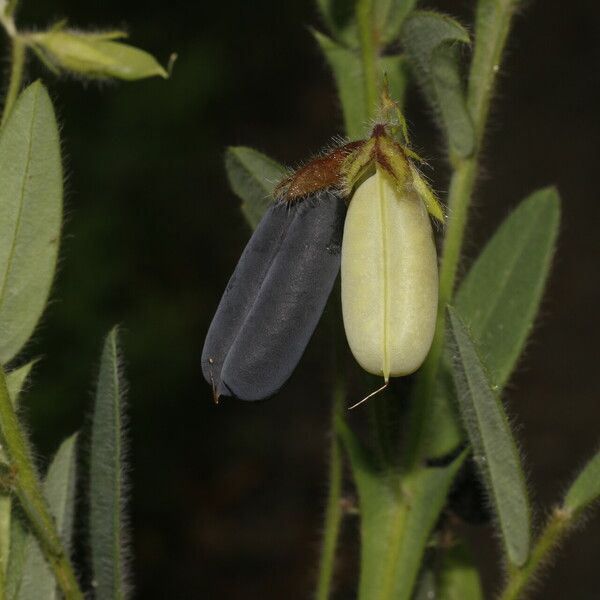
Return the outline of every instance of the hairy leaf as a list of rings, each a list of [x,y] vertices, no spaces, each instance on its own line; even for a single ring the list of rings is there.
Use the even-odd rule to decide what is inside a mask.
[[[339,419],[336,424],[337,433],[341,438],[350,458],[353,476],[358,490],[361,516],[361,569],[359,595],[359,600],[371,600],[392,597],[396,600],[410,600],[428,539],[446,499],[452,481],[464,459],[464,452],[447,467],[422,468],[411,478],[401,483],[397,476],[382,467],[362,445],[344,421]]]
[[[51,513],[55,520],[58,531],[68,552],[70,547],[73,525],[75,497],[76,471],[76,445],[77,433],[64,441],[57,452],[48,470],[44,483],[44,491]],[[28,535],[26,557],[22,577],[22,581],[17,598],[21,600],[58,600],[60,596],[53,573],[47,563],[33,535]]]
[[[468,156],[475,150],[475,134],[471,118],[467,106],[465,87],[463,83],[460,66],[460,44],[469,44],[468,32],[454,19],[434,12],[417,11],[408,17],[403,27],[402,36],[409,61],[428,101],[434,110],[446,133],[451,151],[462,157]]]
[[[273,201],[272,194],[276,185],[286,173],[286,169],[265,155],[253,149],[241,146],[228,148],[225,157],[225,165],[230,185],[233,191],[242,201],[242,212],[250,225],[254,230]]]
[[[600,452],[598,452],[586,465],[577,477],[567,492],[564,502],[564,507],[578,515],[600,497]]]
[[[494,507],[508,558],[514,565],[523,566],[529,554],[531,535],[530,513],[525,482],[518,451],[512,435],[509,423],[497,393],[493,390],[479,355],[466,327],[456,311],[448,308],[450,344],[454,354],[453,374],[462,416],[474,453],[474,459],[483,475],[490,499]]]
[[[501,389],[506,383],[518,360],[534,322],[549,273],[559,227],[560,211],[560,198],[555,188],[545,188],[534,193],[522,202],[509,216],[494,235],[471,268],[458,290],[455,301],[456,308],[467,324],[481,354],[492,384]]]
[[[90,526],[93,572],[96,584],[95,591],[95,600],[122,600],[128,597],[126,574],[128,553],[126,546],[126,524],[124,516],[125,492],[125,473],[124,396],[124,384],[120,371],[117,334],[117,330],[113,329],[106,338],[102,355],[93,417],[90,466]]]
[[[58,131],[52,104],[43,85],[37,82],[29,86],[21,95],[9,119],[0,133],[0,172],[2,179],[0,190],[0,364],[6,364],[18,353],[31,335],[45,307],[55,270],[62,219],[62,174]]]
[[[398,55],[391,55],[382,57],[380,61],[381,65],[381,69],[383,73],[387,78],[390,96],[401,108],[404,104],[406,89],[408,81],[408,72],[409,74],[408,62],[405,55],[400,54]]]

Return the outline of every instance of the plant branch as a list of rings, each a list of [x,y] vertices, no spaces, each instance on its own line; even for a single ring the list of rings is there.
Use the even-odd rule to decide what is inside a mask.
[[[568,531],[571,524],[572,514],[564,509],[559,508],[554,511],[545,528],[536,543],[527,561],[523,567],[511,570],[506,587],[498,600],[518,600],[535,581],[539,571],[549,559]]]
[[[13,109],[21,89],[25,62],[26,47],[24,41],[17,35],[11,38],[12,46],[12,54],[10,78],[0,125],[0,127],[5,124]]]
[[[445,343],[445,310],[452,299],[472,195],[477,175],[481,146],[485,131],[493,89],[514,10],[514,0],[492,1],[479,2],[477,20],[475,49],[469,79],[468,104],[475,128],[476,148],[471,156],[464,158],[450,157],[453,166],[448,199],[448,223],[444,239],[440,271],[439,303],[436,329],[431,349],[425,364],[421,370],[412,404],[411,420],[408,434],[409,439],[405,465],[408,470],[415,468],[423,460],[428,439],[427,424],[430,420],[434,393]]]
[[[359,33],[361,57],[365,88],[366,112],[367,118],[372,121],[375,118],[379,101],[379,85],[378,62],[379,48],[375,38],[375,33],[373,25],[373,0],[358,0],[356,10]]]
[[[341,443],[334,427],[332,427],[332,438],[331,442],[328,493],[324,525],[324,530],[317,588],[315,596],[316,600],[327,600],[330,596],[332,586],[338,537],[343,516],[341,502],[343,468]],[[337,374],[334,390],[332,423],[341,418],[344,410],[345,391],[344,380]]]
[[[0,367],[0,433],[11,465],[14,470],[14,487],[15,493],[28,519],[30,526],[38,541],[41,550],[53,571],[59,586],[66,600],[83,600],[84,597],[77,582],[74,572],[56,529],[54,522],[42,493],[29,449],[11,402],[6,384],[4,371]]]

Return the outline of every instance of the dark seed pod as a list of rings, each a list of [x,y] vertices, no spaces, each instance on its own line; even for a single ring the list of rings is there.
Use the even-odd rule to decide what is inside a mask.
[[[247,245],[228,284],[209,329],[202,354],[202,368],[205,379],[212,385],[216,399],[223,395],[236,397],[243,400],[260,400],[275,394],[290,376],[299,361],[320,318],[340,267],[341,240],[345,210],[344,201],[332,191],[321,191],[306,199],[292,204],[277,202],[267,211]]]

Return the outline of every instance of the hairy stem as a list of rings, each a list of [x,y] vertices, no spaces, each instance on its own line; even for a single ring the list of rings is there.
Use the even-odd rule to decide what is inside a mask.
[[[24,69],[26,48],[22,39],[18,35],[12,38],[12,57],[10,77],[3,110],[0,126],[5,124],[13,109],[21,89]]]
[[[379,48],[376,40],[373,22],[373,0],[358,0],[356,10],[359,33],[361,57],[365,89],[365,97],[367,105],[367,119],[372,120],[375,118],[379,101],[379,83],[378,62]]]
[[[427,424],[430,420],[434,393],[445,342],[445,311],[453,296],[457,272],[461,255],[469,208],[477,175],[481,146],[485,131],[494,86],[514,10],[514,0],[482,0],[478,7],[475,49],[469,79],[468,103],[475,130],[476,146],[474,153],[466,158],[450,157],[453,166],[448,199],[448,223],[444,239],[440,271],[440,284],[437,323],[432,347],[420,374],[413,403],[409,431],[409,439],[405,465],[408,470],[415,468],[425,457],[428,436]]]
[[[7,388],[4,371],[0,367],[0,431],[3,444],[14,472],[13,484],[15,493],[29,522],[31,529],[38,541],[41,550],[53,571],[59,586],[66,600],[83,600],[84,597],[80,589],[72,567],[65,551],[42,493],[29,449],[11,402]]]
[[[518,600],[535,581],[541,567],[543,567],[568,531],[571,521],[571,513],[563,509],[556,509],[552,515],[532,550],[528,560],[522,568],[510,570],[507,585],[498,600]]]
[[[333,427],[330,454],[329,485],[324,525],[324,530],[321,555],[315,600],[327,600],[331,595],[337,545],[343,514],[341,503],[343,468],[341,443]],[[344,408],[345,392],[344,379],[338,375],[334,390],[332,423],[336,423],[336,419],[341,418]]]

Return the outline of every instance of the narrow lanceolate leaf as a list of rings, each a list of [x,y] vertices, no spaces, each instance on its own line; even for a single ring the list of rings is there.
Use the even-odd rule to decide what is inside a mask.
[[[401,108],[404,104],[405,96],[408,81],[409,71],[408,61],[403,53],[398,55],[393,55],[385,56],[380,59],[380,63],[382,72],[387,78],[390,96]]]
[[[469,551],[464,543],[459,543],[444,553],[440,567],[438,588],[437,593],[434,597],[440,600],[483,600],[483,594],[479,575]]]
[[[437,13],[417,11],[408,17],[403,26],[402,35],[408,58],[416,77],[445,131],[451,151],[462,157],[470,156],[475,146],[475,134],[471,118],[467,106],[466,94],[460,67],[460,44],[469,44],[468,32],[454,19]]]
[[[242,212],[250,225],[254,230],[264,214],[272,203],[272,196],[274,188],[286,174],[285,168],[267,156],[253,149],[239,146],[241,147],[228,147],[225,157],[225,165],[230,185],[233,191],[242,201]]]
[[[358,47],[358,34],[354,14],[355,10],[356,0],[317,0],[317,5],[326,24],[336,40],[350,47]]]
[[[600,452],[598,452],[587,464],[577,477],[567,492],[564,502],[565,508],[574,513],[579,514],[594,502],[600,498]]]
[[[421,469],[410,481],[401,483],[397,476],[384,469],[362,445],[344,421],[339,420],[336,425],[337,434],[341,437],[350,458],[353,476],[358,490],[361,520],[361,561],[359,595],[359,600],[375,600],[393,598],[397,600],[411,600],[427,542],[444,504],[452,481],[464,459],[464,453],[446,467],[434,467]]]
[[[58,130],[51,102],[43,85],[37,81],[23,92],[0,135],[0,364],[5,364],[17,354],[31,335],[45,307],[55,270],[62,219],[62,176]]]
[[[518,360],[534,322],[549,273],[559,227],[560,211],[560,198],[555,188],[546,188],[536,192],[523,201],[509,216],[490,240],[468,273],[456,294],[455,307],[467,324],[481,354],[492,384],[501,388],[505,385]]]
[[[17,600],[19,597],[20,590],[23,579],[23,572],[27,561],[29,541],[29,534],[21,515],[17,513],[17,509],[13,506],[11,518],[10,543],[10,553],[8,557],[8,568],[6,574],[6,598],[9,600]]]
[[[115,40],[126,36],[124,32],[90,33],[58,28],[31,36],[35,48],[48,63],[58,69],[93,78],[114,78],[131,81],[155,76],[168,77],[168,73],[156,60],[153,56],[142,50]]]
[[[117,332],[114,328],[106,338],[102,355],[93,417],[90,468],[90,528],[95,596],[96,600],[122,600],[128,596],[126,573],[128,552],[126,546],[126,524],[124,518],[125,491],[124,472],[124,383],[120,373]]]
[[[36,361],[32,361],[12,371],[6,375],[6,382],[10,397],[14,405],[17,407],[19,396],[35,362]]]
[[[77,434],[67,439],[62,443],[49,468],[44,483],[44,493],[47,499],[50,510],[55,520],[58,531],[68,552],[70,547],[73,527],[76,481],[76,446]],[[54,576],[43,555],[34,537],[29,535],[27,541],[26,557],[23,568],[22,579],[17,596],[18,600],[57,600],[61,597],[58,590]]]
[[[511,563],[521,567],[528,558],[531,538],[530,512],[525,481],[517,448],[511,432],[509,423],[498,395],[493,389],[476,348],[465,325],[454,309],[448,308],[450,346],[454,354],[453,374],[461,413],[474,453],[475,460],[483,475],[489,496],[495,510],[506,552]]]
[[[346,134],[351,140],[362,139],[369,124],[368,108],[365,93],[364,79],[360,57],[357,51],[341,45],[319,32],[312,31],[333,73],[342,109]]]

